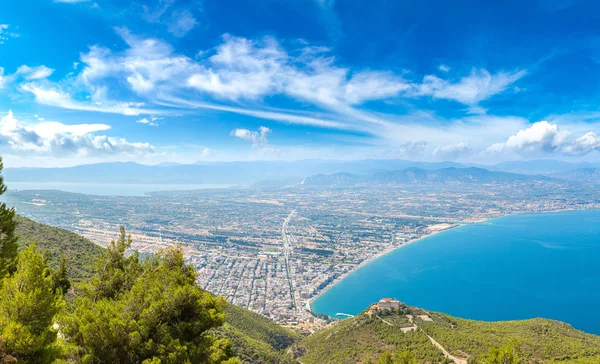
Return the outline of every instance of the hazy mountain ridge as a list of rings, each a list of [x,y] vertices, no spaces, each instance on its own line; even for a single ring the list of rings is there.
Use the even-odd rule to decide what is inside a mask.
[[[559,173],[552,175],[554,177],[572,181],[596,183],[600,183],[600,168],[581,168],[583,169],[578,169],[565,172]]]
[[[418,162],[392,159],[384,160],[331,161],[323,160],[275,161],[235,162],[217,162],[190,164],[162,163],[158,165],[145,165],[129,162],[100,163],[63,168],[5,168],[4,173],[7,182],[41,182],[101,183],[146,184],[227,184],[250,185],[268,180],[274,181],[270,184],[281,184],[300,177],[314,176],[320,174],[331,174],[342,173],[363,175],[414,168],[429,170],[453,168],[469,168],[473,167],[493,171],[533,175],[538,174],[553,175],[583,168],[596,168],[600,166],[589,163],[573,163],[551,160],[505,162],[494,165],[465,164],[452,162]]]
[[[547,181],[552,179],[550,177],[542,176],[533,176],[502,172],[490,171],[485,169],[473,167],[461,168],[455,168],[455,167],[431,170],[419,168],[412,167],[401,170],[379,172],[369,175],[359,175],[344,173],[339,173],[328,175],[321,174],[305,178],[301,185],[312,186],[328,186],[341,185],[372,184],[391,185],[423,182],[430,183],[484,183],[526,181]]]

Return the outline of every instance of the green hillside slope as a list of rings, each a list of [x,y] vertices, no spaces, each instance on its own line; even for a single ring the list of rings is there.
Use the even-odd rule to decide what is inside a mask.
[[[22,216],[16,216],[17,224],[16,234],[19,237],[18,242],[21,249],[30,244],[35,243],[40,251],[46,251],[49,255],[48,265],[54,268],[58,265],[61,252],[65,255],[69,263],[69,278],[74,281],[78,281],[90,277],[94,271],[95,263],[103,253],[104,249],[83,237],[67,230],[38,223]]]
[[[513,341],[517,342],[521,351],[521,357],[529,361],[541,360],[546,361],[568,362],[576,361],[600,363],[600,336],[592,335],[576,330],[566,323],[540,318],[516,321],[486,322],[453,318],[443,314],[431,314],[432,322],[417,319],[417,324],[429,335],[433,337],[451,353],[457,356],[466,356],[462,353],[477,357],[483,355],[493,347],[498,347]]]
[[[353,318],[349,318],[307,338],[293,346],[292,350],[303,364],[318,363],[361,363],[376,362],[383,352],[393,353],[410,351],[416,356],[418,363],[442,363],[447,361],[442,351],[432,343],[431,338],[441,345],[447,352],[458,359],[474,363],[482,363],[481,359],[493,349],[507,345],[515,346],[522,363],[583,363],[600,363],[600,336],[583,333],[564,323],[544,319],[498,322],[484,322],[460,319],[405,306],[399,312],[369,315],[367,311]],[[412,325],[415,330],[407,331]]]
[[[218,334],[230,338],[234,351],[245,363],[295,363],[295,361],[284,354],[284,350],[296,342],[300,340],[300,336],[292,331],[285,328],[260,315],[246,309],[231,304],[226,307],[226,324],[217,330]],[[47,251],[49,258],[49,265],[54,268],[58,265],[61,252],[69,259],[69,278],[74,281],[78,281],[88,278],[94,273],[95,263],[104,253],[105,249],[78,235],[67,230],[38,223],[22,216],[15,216],[18,222],[17,229],[18,241],[21,249],[34,242],[40,251]]]
[[[230,304],[225,308],[226,318],[226,324],[216,331],[220,334],[229,337],[233,347],[235,355],[246,363],[297,363],[291,357],[285,354],[285,350],[293,344],[300,340],[300,336],[294,332],[281,326],[262,316],[249,310]]]

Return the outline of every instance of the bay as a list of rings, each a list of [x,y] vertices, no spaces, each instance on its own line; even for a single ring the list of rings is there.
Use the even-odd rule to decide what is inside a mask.
[[[538,317],[560,320],[586,332],[600,334],[600,234],[600,210],[587,210],[512,215],[459,227],[428,237],[393,251],[359,268],[313,301],[311,305],[314,312],[334,316],[338,313],[357,314],[382,297],[391,297],[415,306],[464,318],[490,321],[524,319]]]

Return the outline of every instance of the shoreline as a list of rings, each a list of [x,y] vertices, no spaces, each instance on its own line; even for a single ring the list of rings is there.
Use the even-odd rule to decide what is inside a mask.
[[[539,214],[554,213],[579,211],[600,210],[600,209],[596,208],[583,209],[579,208],[565,208],[561,209],[544,211],[525,211],[506,214],[500,214],[499,216],[477,219],[470,221],[465,220],[455,223],[455,225],[443,230],[436,231],[415,239],[409,241],[399,246],[394,247],[390,247],[382,251],[371,257],[366,259],[354,268],[338,277],[316,295],[308,300],[305,307],[311,314],[316,315],[312,308],[311,304],[337,284],[348,276],[362,267],[376,260],[381,257],[390,253],[396,250],[417,242],[434,235],[443,232],[459,227],[479,223],[483,223],[492,220],[504,217],[527,214]]]
[[[305,308],[314,315],[317,315],[312,309],[311,304],[316,300],[349,275],[366,265],[396,250],[400,249],[429,237],[458,227],[476,223],[484,222],[493,219],[493,218],[477,220],[476,222],[458,223],[452,226],[442,230],[432,232],[420,237],[406,242],[398,246],[390,247],[379,252],[373,256],[364,260],[354,268],[338,277],[316,295],[309,299],[306,303]]]

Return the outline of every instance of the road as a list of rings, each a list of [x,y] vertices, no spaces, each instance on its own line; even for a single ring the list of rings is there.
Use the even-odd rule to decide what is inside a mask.
[[[296,211],[292,210],[288,216],[284,220],[282,227],[282,232],[283,250],[285,261],[286,268],[290,290],[290,294],[294,307],[299,313],[302,309],[302,307],[299,303],[299,293],[297,292],[295,280],[292,273],[289,262],[289,258],[291,253],[290,242],[292,238],[288,231],[287,232],[289,222],[292,218]]]

